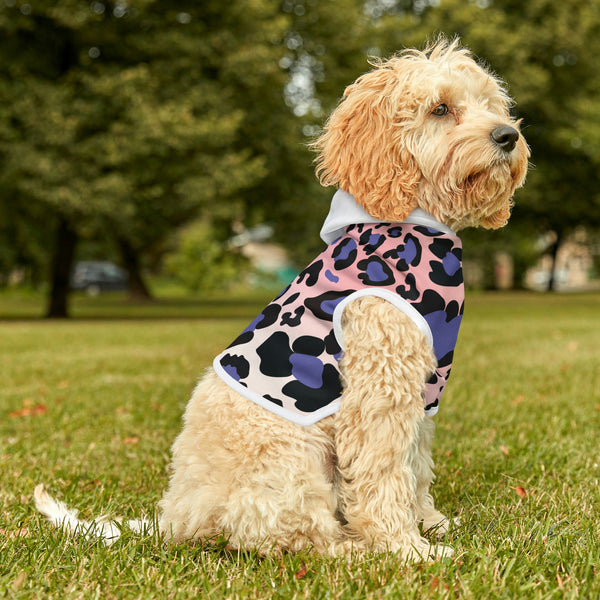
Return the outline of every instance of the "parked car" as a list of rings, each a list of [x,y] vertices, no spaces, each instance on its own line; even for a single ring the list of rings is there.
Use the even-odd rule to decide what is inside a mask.
[[[128,289],[128,275],[126,271],[114,264],[106,261],[83,261],[76,264],[71,277],[70,286],[72,290],[86,291],[89,295],[96,296],[102,292]]]

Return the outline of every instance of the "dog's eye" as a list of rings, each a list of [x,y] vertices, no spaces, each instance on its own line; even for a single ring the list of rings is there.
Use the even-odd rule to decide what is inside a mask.
[[[447,105],[442,103],[437,106],[432,110],[431,114],[435,116],[442,117],[448,114],[449,112]]]

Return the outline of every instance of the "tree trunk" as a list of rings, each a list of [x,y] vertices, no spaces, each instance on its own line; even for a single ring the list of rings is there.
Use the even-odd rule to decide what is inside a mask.
[[[551,268],[549,276],[547,290],[548,292],[556,290],[556,277],[557,259],[558,251],[562,242],[562,232],[556,232],[556,239],[553,244],[551,250]]]
[[[137,251],[127,239],[123,238],[118,238],[118,243],[121,255],[123,266],[127,271],[129,278],[129,290],[131,298],[138,300],[151,300],[152,296],[142,276],[139,255]]]
[[[52,259],[51,270],[51,286],[47,313],[46,318],[68,318],[68,300],[70,289],[70,278],[78,236],[70,224],[64,217],[60,217],[56,233],[54,252]]]

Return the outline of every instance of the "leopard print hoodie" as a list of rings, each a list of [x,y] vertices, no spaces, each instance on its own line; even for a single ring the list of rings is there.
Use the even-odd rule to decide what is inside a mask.
[[[342,388],[338,363],[343,352],[341,318],[345,306],[358,297],[368,295],[384,298],[410,317],[424,334],[433,348],[438,366],[429,380],[424,383],[423,401],[426,415],[435,415],[450,373],[454,349],[463,312],[464,292],[461,261],[462,251],[460,239],[448,228],[421,210],[414,211],[404,223],[381,223],[364,213],[351,196],[340,190],[335,196],[330,214],[321,235],[330,245],[298,275],[294,281],[257,316],[229,347],[216,357],[213,365],[218,375],[233,389],[267,409],[300,425],[310,425],[336,412],[340,407]],[[350,218],[362,221],[347,225],[343,221]]]

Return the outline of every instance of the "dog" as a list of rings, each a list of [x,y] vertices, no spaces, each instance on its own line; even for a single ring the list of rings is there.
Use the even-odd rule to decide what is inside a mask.
[[[391,551],[408,560],[450,556],[452,549],[425,538],[422,532],[433,528],[444,536],[451,522],[436,509],[429,489],[434,477],[431,449],[435,414],[449,374],[463,308],[462,249],[456,232],[466,227],[502,228],[510,217],[513,194],[525,181],[530,150],[509,110],[512,102],[503,83],[456,41],[438,40],[422,51],[411,49],[380,62],[349,86],[315,142],[317,173],[322,185],[338,188],[321,234],[328,247],[218,357],[197,386],[185,411],[183,428],[173,445],[170,484],[160,503],[159,529],[166,540],[208,540],[225,533],[231,548],[255,549],[263,553],[309,549],[328,555]],[[53,500],[40,484],[34,494],[37,507],[55,523],[80,532],[91,524],[78,521],[76,512]],[[114,539],[119,531],[100,523],[100,535]]]

